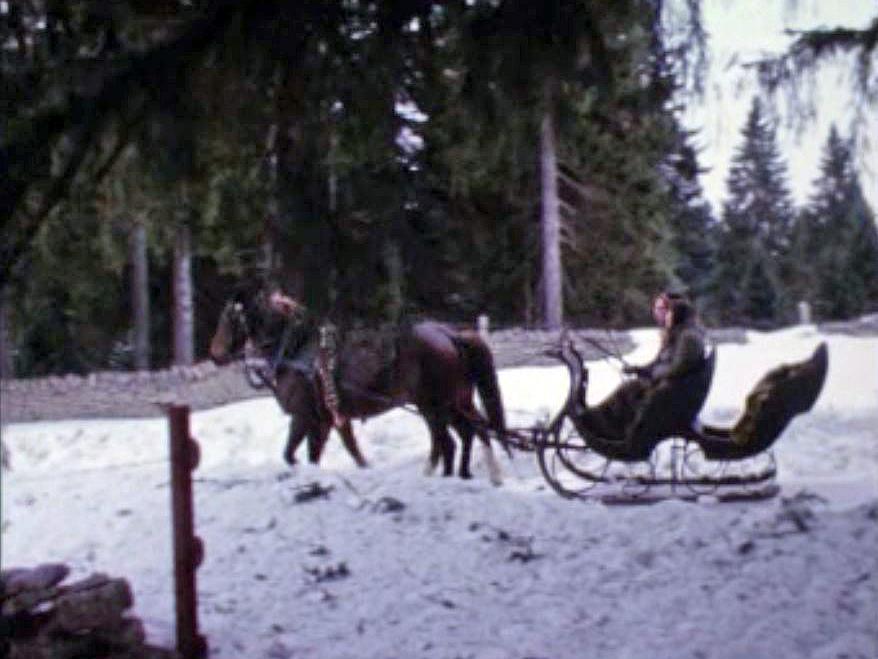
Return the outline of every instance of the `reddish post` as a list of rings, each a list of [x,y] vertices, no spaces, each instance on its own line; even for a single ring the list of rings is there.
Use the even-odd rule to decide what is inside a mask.
[[[198,633],[196,580],[195,572],[203,557],[203,543],[194,533],[191,471],[197,467],[200,458],[198,444],[191,439],[189,431],[189,406],[172,405],[169,409],[171,481],[172,503],[177,649],[184,659],[201,659],[207,656],[207,643],[205,637]]]

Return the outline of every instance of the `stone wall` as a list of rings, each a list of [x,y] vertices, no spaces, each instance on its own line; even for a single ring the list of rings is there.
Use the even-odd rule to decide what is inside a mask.
[[[188,404],[194,409],[204,409],[265,394],[265,390],[255,390],[246,383],[241,362],[219,368],[209,361],[190,367],[176,367],[164,370],[131,372],[104,372],[81,376],[72,375],[18,380],[0,381],[0,419],[4,423],[72,418],[148,417],[162,415],[167,404]]]
[[[82,376],[71,375],[0,381],[0,422],[5,423],[84,418],[134,418],[162,416],[168,404],[187,404],[194,410],[206,409],[245,399],[268,395],[265,389],[255,390],[246,382],[241,361],[221,368],[208,361],[189,367],[176,367],[162,370],[131,372],[103,372]],[[488,340],[499,368],[558,364],[557,360],[545,354],[546,350],[558,345],[559,333],[539,330],[507,329],[490,333]],[[634,347],[627,332],[612,332],[597,330],[573,330],[568,333],[588,360],[606,357],[598,347],[603,346],[611,354],[624,355]],[[710,337],[713,342],[745,341],[744,330],[730,329],[710,332]]]
[[[146,644],[143,622],[129,613],[134,600],[127,580],[97,574],[73,583],[63,584],[70,571],[64,564],[44,564],[33,568],[14,568],[0,571],[0,656],[12,659],[56,659],[64,657],[87,657],[91,659],[181,659],[176,652]]]

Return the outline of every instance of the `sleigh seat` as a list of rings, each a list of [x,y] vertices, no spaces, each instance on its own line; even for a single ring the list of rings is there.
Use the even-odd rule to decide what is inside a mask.
[[[584,437],[589,448],[609,459],[630,462],[648,460],[656,446],[665,439],[688,436],[692,431],[692,426],[707,398],[716,365],[716,351],[711,351],[696,367],[682,375],[662,378],[648,384],[636,381],[625,382],[600,404],[592,408],[585,406],[583,393],[573,397],[575,402],[569,414],[579,433]],[[583,370],[581,379],[583,391],[588,374]],[[572,361],[565,359],[569,367]]]

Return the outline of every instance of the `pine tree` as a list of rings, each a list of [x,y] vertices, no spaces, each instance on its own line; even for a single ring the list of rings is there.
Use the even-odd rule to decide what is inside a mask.
[[[865,199],[854,164],[851,142],[841,138],[833,125],[825,146],[818,179],[814,183],[815,191],[797,223],[791,269],[795,293],[803,299],[810,301],[818,318],[829,319],[844,319],[872,310],[878,305],[878,230],[873,213]]]
[[[718,235],[719,244],[716,267],[710,290],[715,315],[724,322],[773,325],[786,319],[793,307],[785,288],[785,263],[789,252],[794,212],[786,180],[786,166],[778,151],[775,129],[764,114],[758,99],[754,99],[746,124],[742,132],[743,143],[733,158],[727,183],[728,197],[724,204]]]
[[[542,256],[536,283],[545,327],[558,328],[566,316],[580,319],[583,308],[593,315],[595,295],[608,301],[604,308],[614,316],[630,303],[643,308],[642,290],[665,278],[663,258],[652,248],[666,232],[667,206],[656,172],[656,151],[664,151],[665,127],[663,123],[666,97],[657,94],[653,82],[667,83],[664,73],[652,71],[666,35],[660,4],[626,0],[612,3],[528,2],[512,0],[498,3],[477,3],[466,34],[469,54],[465,59],[464,104],[483,117],[492,117],[484,123],[487,134],[496,135],[489,147],[504,144],[521,149],[516,160],[531,157],[524,149],[538,142],[540,195],[538,247]],[[611,244],[600,233],[613,205],[626,207],[627,219],[615,213],[618,226],[608,228],[622,248],[609,254]],[[595,153],[605,149],[610,159],[627,161],[620,167],[621,180],[595,181],[611,171]],[[692,37],[675,50],[675,61],[682,62],[699,41]],[[609,294],[606,278],[627,278],[626,289]],[[689,21],[699,23],[698,3],[686,5]],[[509,135],[520,127],[530,135],[516,137]],[[596,195],[608,202],[599,210]],[[651,142],[636,144],[635,135]],[[647,242],[645,249],[631,244]]]
[[[675,253],[674,287],[685,289],[699,302],[699,306],[709,305],[709,285],[716,251],[715,238],[716,226],[709,203],[705,201],[698,177],[702,170],[699,166],[696,149],[690,144],[692,134],[677,126],[674,148],[663,161],[663,177],[667,182],[672,202],[669,223],[671,234],[671,245]]]

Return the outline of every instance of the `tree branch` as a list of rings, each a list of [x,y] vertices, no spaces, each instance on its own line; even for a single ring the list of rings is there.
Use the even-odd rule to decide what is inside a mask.
[[[178,37],[132,57],[118,70],[103,81],[95,95],[75,97],[66,108],[46,110],[34,119],[20,137],[0,147],[0,227],[7,238],[0,250],[0,291],[6,285],[15,266],[27,250],[51,211],[66,197],[88,153],[112,116],[124,113],[132,95],[144,92],[154,105],[160,100],[156,94],[179,69],[189,66],[214,43],[238,13],[243,11],[250,3],[231,0],[217,0],[202,17],[194,20]],[[50,156],[63,137],[71,137],[74,143],[60,175],[53,177],[47,165]],[[35,213],[26,215],[23,206],[28,195],[46,185]]]

